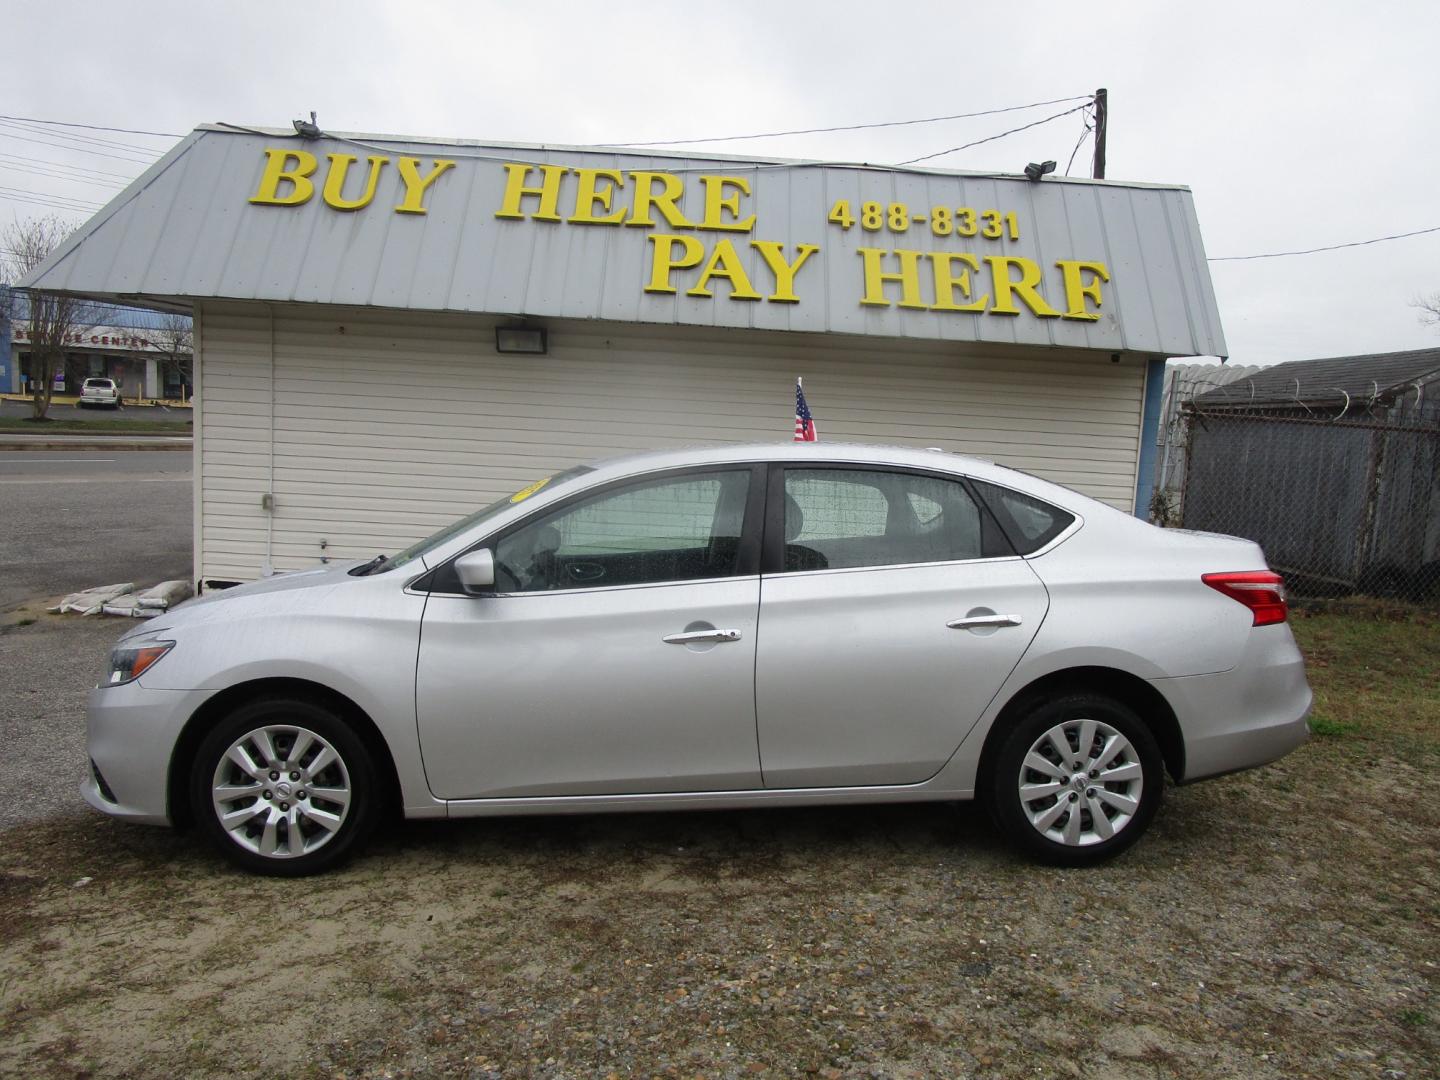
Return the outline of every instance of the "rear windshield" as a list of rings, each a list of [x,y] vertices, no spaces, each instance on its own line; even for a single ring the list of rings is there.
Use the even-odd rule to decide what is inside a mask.
[[[86,380],[84,386],[94,388],[104,388],[106,389],[113,388],[113,381],[109,379],[92,378]]]

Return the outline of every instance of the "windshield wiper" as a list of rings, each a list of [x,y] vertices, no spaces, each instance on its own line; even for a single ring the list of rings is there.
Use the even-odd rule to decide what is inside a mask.
[[[368,562],[354,569],[350,573],[354,576],[366,576],[380,569],[389,561],[389,557],[381,553]]]

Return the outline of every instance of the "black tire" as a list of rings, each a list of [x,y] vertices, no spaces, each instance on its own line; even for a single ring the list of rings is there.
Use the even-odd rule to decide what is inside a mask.
[[[1149,826],[1164,796],[1164,763],[1156,739],[1145,724],[1129,707],[1097,693],[1073,693],[1033,705],[1004,733],[979,787],[996,826],[1012,844],[1040,861],[1062,866],[1087,866],[1113,858],[1134,844]],[[1122,748],[1118,757],[1104,768],[1126,779],[1106,782],[1096,769],[1075,769],[1076,760],[1093,766],[1111,745]],[[1027,756],[1038,744],[1041,757],[1058,759],[1052,774],[1028,767]],[[1060,728],[1071,758],[1065,762],[1047,734]],[[1097,725],[1088,747],[1077,746],[1082,724],[1091,720]],[[1020,791],[1023,782],[1035,793],[1054,785],[1057,792],[1025,800]],[[1033,812],[1042,823],[1050,814],[1059,814],[1044,833],[1031,817]],[[1122,743],[1112,744],[1106,728],[1122,737]],[[1133,812],[1125,813],[1116,806],[1136,804]],[[1076,814],[1075,834],[1066,832]],[[1139,765],[1138,786],[1131,777]],[[1095,825],[1097,811],[1106,821]],[[1068,842],[1054,834],[1074,837]]]
[[[190,798],[195,822],[222,855],[245,870],[268,876],[297,877],[323,872],[343,862],[361,848],[377,823],[381,795],[375,763],[364,743],[342,717],[326,707],[304,699],[270,698],[244,705],[218,723],[201,744],[190,770]],[[242,828],[227,828],[220,820],[221,804],[232,814],[254,808],[254,814]],[[246,794],[222,803],[215,798],[218,784],[226,782],[232,791],[256,786],[258,777],[259,795]],[[261,769],[249,776],[226,755],[243,739],[242,756]],[[264,743],[255,736],[266,731],[276,758],[262,762]],[[302,740],[302,732],[313,737],[295,762],[288,755]],[[321,748],[328,746],[337,759],[321,761]],[[349,795],[344,801],[319,795]],[[321,828],[320,820],[337,824]]]

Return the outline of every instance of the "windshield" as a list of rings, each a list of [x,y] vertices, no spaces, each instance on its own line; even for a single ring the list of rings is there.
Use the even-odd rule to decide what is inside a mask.
[[[541,490],[554,487],[593,470],[590,466],[575,466],[529,485],[511,495],[505,496],[412,545],[374,568],[387,571],[410,563],[459,534],[513,506],[524,501]]]

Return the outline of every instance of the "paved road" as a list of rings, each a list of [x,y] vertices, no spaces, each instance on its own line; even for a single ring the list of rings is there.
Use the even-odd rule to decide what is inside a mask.
[[[0,611],[25,601],[118,581],[149,585],[164,580],[192,577],[192,515],[191,454],[171,451],[0,451]]]
[[[119,419],[183,423],[191,418],[192,410],[183,408],[175,409],[163,406],[123,406],[119,409],[89,408],[81,409],[75,406],[52,404],[47,414],[52,420],[77,421],[103,421]],[[0,417],[11,418],[24,418],[32,415],[32,408],[29,401],[0,400]]]

